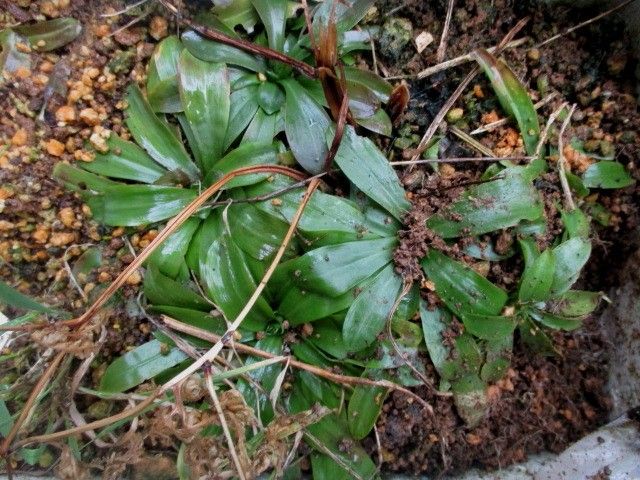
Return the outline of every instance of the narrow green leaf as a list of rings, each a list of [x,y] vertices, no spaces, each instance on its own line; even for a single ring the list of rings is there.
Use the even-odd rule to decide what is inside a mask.
[[[406,198],[405,193],[395,172],[386,159],[371,140],[357,135],[352,126],[346,126],[342,141],[335,157],[335,161],[349,180],[374,201],[383,207],[398,220],[409,210],[410,204]],[[328,135],[329,141],[332,139],[332,135]]]
[[[267,1],[259,0],[251,0],[252,5],[256,10],[265,28],[270,48],[279,51],[283,51],[285,36],[285,24],[288,11],[288,0],[271,0]]]
[[[217,316],[212,315],[209,311],[198,310],[170,305],[152,305],[149,310],[154,313],[163,314],[181,322],[222,336],[226,332],[227,326],[223,317],[216,312]],[[203,347],[211,346],[211,343],[188,335],[184,335],[188,340],[195,345]],[[250,332],[250,338],[253,339],[254,334]],[[211,310],[214,307],[210,306]]]
[[[521,323],[518,328],[522,342],[536,352],[545,356],[552,356],[556,354],[552,340],[549,337],[527,314],[521,318]]]
[[[259,108],[257,97],[258,93],[258,86],[249,86],[235,91],[231,94],[230,103],[229,121],[224,143],[224,151],[228,148],[248,126],[251,122]]]
[[[248,142],[242,144],[230,152],[212,166],[209,170],[205,183],[211,184],[225,175],[239,168],[257,165],[261,165],[276,164],[278,159],[277,154],[277,150],[272,143]],[[244,175],[236,178],[224,185],[223,189],[227,190],[238,187],[252,185],[262,181],[270,175],[268,174],[253,174],[251,175]]]
[[[443,308],[436,307],[430,308],[423,299],[420,302],[420,311],[423,333],[429,356],[440,377],[447,379],[446,374],[446,364],[450,357],[450,349],[443,344],[443,334],[447,329],[451,321],[451,316],[449,312]]]
[[[42,21],[36,23],[12,27],[15,32],[26,37],[31,44],[32,48],[46,52],[51,51],[66,45],[78,37],[82,30],[82,26],[80,22],[73,18],[68,17],[64,18],[57,18],[52,20]]]
[[[391,137],[393,126],[390,118],[386,112],[383,109],[379,108],[372,116],[364,118],[355,118],[356,122],[361,126],[372,132]]]
[[[271,115],[279,111],[284,104],[285,100],[285,96],[284,93],[278,85],[274,83],[266,81],[261,83],[258,88],[257,99],[259,105],[264,110],[266,114]]]
[[[383,329],[390,313],[392,307],[398,296],[402,286],[402,279],[395,273],[393,264],[389,264],[377,274],[373,280],[357,297],[347,312],[343,326],[343,339],[349,351],[357,351],[361,350],[375,341],[378,335]]]
[[[571,318],[540,311],[536,309],[530,309],[529,313],[531,317],[549,328],[570,331],[579,328],[582,324],[582,320],[579,318]]]
[[[562,211],[561,214],[562,221],[565,227],[567,238],[581,237],[587,239],[590,233],[590,221],[581,209],[575,209],[570,211]]]
[[[583,267],[586,263],[591,253],[591,243],[587,239],[576,237],[562,243],[553,249],[553,254],[556,266],[550,293],[555,296],[568,291],[578,278]]]
[[[528,155],[534,155],[539,141],[540,133],[540,128],[537,115],[531,99],[526,89],[508,66],[502,61],[497,59],[484,49],[479,49],[474,52],[474,56],[491,82],[502,107],[508,114],[516,119],[524,141],[525,149]]]
[[[346,292],[390,262],[393,249],[398,241],[394,238],[383,238],[383,239],[349,242],[337,245],[331,245],[315,249],[298,258],[281,264],[274,277],[275,282],[284,277],[300,287],[307,290],[330,296],[338,296]]]
[[[551,250],[546,250],[541,254],[531,264],[526,267],[523,273],[518,295],[520,303],[546,301],[549,297],[551,288],[554,277],[555,267],[555,258]]]
[[[435,283],[436,291],[440,297],[453,312],[459,315],[464,315],[465,313],[487,315],[498,315],[506,303],[508,297],[505,291],[496,286],[467,266],[461,263],[451,259],[440,252],[432,249],[425,257],[421,263],[427,277]]]
[[[213,12],[216,14],[220,21],[230,29],[234,30],[236,26],[240,25],[249,33],[253,31],[254,27],[259,20],[259,18],[250,0],[236,0],[232,2],[216,4],[213,8]]]
[[[165,240],[160,246],[156,248],[147,261],[148,264],[153,265],[162,273],[167,276],[175,279],[178,275],[184,263],[184,258],[186,254],[191,240],[200,223],[200,219],[196,218],[190,218]]]
[[[465,313],[462,318],[465,327],[465,331],[481,339],[494,341],[503,339],[510,338],[516,326],[516,322],[513,318],[509,317],[494,315],[484,315]]]
[[[0,434],[6,438],[14,424],[13,419],[8,409],[4,400],[0,399]]]
[[[355,118],[367,118],[373,116],[376,111],[380,109],[380,103],[376,95],[368,87],[356,82],[347,82],[347,91],[349,99],[349,108]]]
[[[160,305],[166,305],[208,312],[212,309],[212,305],[194,291],[181,283],[164,275],[154,266],[147,269],[144,281],[144,292],[149,301],[153,304]]]
[[[69,164],[60,162],[55,165],[53,172],[53,178],[61,182],[70,190],[81,192],[97,192],[101,193],[112,187],[122,185],[122,184],[94,174]]]
[[[347,80],[352,83],[358,83],[370,89],[381,102],[386,103],[393,89],[392,85],[374,72],[355,67],[344,66],[344,73]]]
[[[166,348],[157,340],[152,340],[135,348],[118,358],[109,365],[101,379],[100,390],[113,393],[124,392],[152,378],[165,370],[175,366],[187,358],[186,354],[177,348]]]
[[[135,144],[124,140],[112,133],[107,142],[109,148],[109,152],[103,153],[97,152],[94,161],[82,165],[83,169],[91,172],[109,177],[145,183],[153,183],[159,180],[167,171],[153,160],[147,153]]]
[[[535,220],[543,215],[543,207],[538,193],[527,176],[527,172],[519,167],[513,167],[503,170],[497,179],[471,187],[462,194],[461,198],[437,215],[430,218],[426,225],[444,238],[451,238],[463,235],[478,235],[514,226],[523,220]]]
[[[374,0],[329,0],[322,3],[318,9],[314,17],[314,27],[318,24],[327,25],[331,17],[333,11],[335,16],[336,26],[339,31],[343,32],[351,29],[363,18],[374,3]]]
[[[75,276],[82,275],[88,275],[95,269],[101,266],[102,262],[102,252],[100,248],[96,247],[89,247],[74,263],[72,271]]]
[[[165,220],[176,215],[195,199],[198,193],[194,190],[170,187],[150,185],[118,185],[105,188],[101,194],[89,197],[87,201],[96,220],[104,224],[115,226],[136,226]]]
[[[351,434],[357,441],[365,438],[373,428],[377,419],[381,412],[387,389],[379,387],[367,386],[357,386],[354,390],[349,401],[347,409],[347,415],[349,430]]]
[[[156,116],[140,90],[135,84],[127,89],[127,101],[129,105],[127,112],[128,116],[126,122],[129,129],[138,144],[144,148],[158,163],[171,171],[181,172],[188,176],[190,180],[196,181],[200,174],[196,166],[189,157],[181,142],[173,133],[167,125]]]
[[[345,359],[348,355],[348,349],[344,342],[340,324],[332,319],[324,319],[313,324],[313,332],[307,340],[321,350],[338,359]]]
[[[285,111],[285,133],[291,149],[296,159],[305,170],[312,174],[318,174],[323,170],[325,158],[328,151],[325,138],[326,133],[330,126],[330,119],[324,109],[319,105],[315,101],[299,83],[292,79],[287,79],[281,82],[286,94]]]
[[[574,290],[570,290],[548,304],[547,309],[550,313],[557,314],[566,317],[582,317],[591,313],[597,308],[602,296],[601,292],[594,292]]]
[[[149,62],[147,81],[147,98],[154,111],[158,112],[173,113],[180,112],[184,109],[179,95],[177,73],[178,69],[177,65],[180,54],[184,47],[176,35],[171,35],[160,42],[157,46]]]
[[[255,143],[268,143],[273,142],[274,138],[278,132],[278,124],[280,112],[269,115],[262,109],[258,108],[254,116],[246,130],[242,139],[241,143],[246,143],[250,142]]]
[[[237,48],[204,38],[194,31],[190,30],[183,33],[181,38],[186,48],[192,55],[201,60],[210,62],[221,63],[242,67],[255,72],[263,71],[264,67],[256,57]]]
[[[225,64],[206,62],[198,59],[187,51],[183,51],[180,56],[178,65],[180,94],[186,116],[189,122],[202,157],[199,160],[204,172],[208,172],[213,165],[222,155],[229,117],[230,107],[230,86],[228,72]]]
[[[289,322],[293,326],[315,321],[343,311],[349,307],[355,299],[354,288],[343,294],[336,297],[330,297],[301,289],[293,285],[288,287],[284,295],[278,308],[278,313]]]
[[[594,164],[590,165],[584,173],[582,178],[585,186],[589,188],[614,189],[626,187],[635,183],[635,180],[632,178],[623,165],[615,161],[601,161]]]
[[[0,303],[22,310],[29,311],[34,311],[44,313],[55,313],[58,311],[54,309],[41,304],[33,300],[29,297],[12,288],[5,283],[0,281]]]

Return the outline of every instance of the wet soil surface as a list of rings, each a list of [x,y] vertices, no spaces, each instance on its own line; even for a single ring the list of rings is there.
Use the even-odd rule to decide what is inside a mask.
[[[33,54],[32,69],[0,87],[0,146],[0,217],[0,278],[22,292],[78,314],[156,234],[156,230],[110,229],[97,225],[79,198],[51,178],[55,163],[91,160],[84,143],[106,128],[122,135],[122,99],[125,85],[144,79],[145,64],[156,42],[176,27],[153,12],[138,25],[116,32],[133,17],[100,18],[96,15],[120,7],[120,2],[55,1],[24,1],[14,2],[22,10],[8,9],[2,23],[71,15],[83,21],[83,35],[70,46],[50,54]],[[602,338],[593,319],[576,333],[554,335],[557,357],[541,357],[516,342],[509,376],[490,387],[491,409],[487,418],[474,429],[466,429],[451,400],[420,387],[417,392],[434,406],[435,414],[427,417],[403,396],[390,394],[377,425],[380,449],[373,438],[365,440],[374,458],[382,457],[384,471],[433,474],[463,470],[473,465],[496,469],[525,459],[529,454],[543,450],[559,451],[605,422],[611,404],[606,394],[606,340]],[[532,7],[530,2],[459,0],[451,24],[446,58],[452,58],[477,48],[494,46],[525,15],[532,19],[519,36],[532,36],[532,42],[504,54],[508,63],[541,99],[557,90],[558,96],[539,111],[545,119],[565,100],[579,104],[566,137],[577,137],[597,156],[615,151],[616,159],[626,165],[635,178],[640,178],[635,162],[640,156],[640,116],[634,94],[633,63],[619,25],[611,20],[595,24],[536,50],[532,45],[594,13]],[[379,1],[377,23],[399,18],[412,25],[411,39],[426,31],[436,39],[419,55],[412,41],[404,44],[385,37],[376,45],[380,69],[387,76],[413,74],[434,64],[447,1]],[[608,227],[598,229],[592,259],[581,284],[585,288],[606,290],[616,284],[616,271],[633,247],[630,237],[637,224],[638,189],[602,191],[597,200],[612,212]],[[418,81],[409,80],[412,99],[394,144],[388,150],[396,160],[411,150],[437,111],[471,67],[464,65]],[[457,195],[455,185],[477,179],[487,165],[470,163],[442,166],[439,177],[428,167],[398,171],[416,206],[407,222],[415,225]],[[105,320],[107,336],[95,369],[95,378],[110,358],[145,340],[150,330],[136,303],[141,276],[133,276]],[[496,119],[500,109],[487,82],[479,76],[455,106],[465,113],[455,125],[466,131]],[[420,279],[415,256],[429,248],[453,249],[425,230],[408,229],[402,235],[403,248],[396,252],[396,263],[409,278]],[[524,155],[522,144],[512,125],[507,125],[477,138],[497,155]],[[557,202],[562,196],[556,177],[544,178],[549,231],[559,233]],[[90,245],[98,246],[103,254],[100,267],[70,280],[70,272]],[[492,264],[487,277],[510,290],[521,265],[500,262]],[[446,157],[474,156],[478,153],[448,134],[439,155]],[[37,120],[47,85],[58,75],[67,87],[65,95],[54,95],[45,108],[44,122]],[[508,231],[487,239],[507,248],[515,239]],[[54,66],[63,59],[69,64],[68,75]],[[428,363],[427,374],[437,385],[437,375]],[[584,159],[576,158],[574,169],[579,170]]]

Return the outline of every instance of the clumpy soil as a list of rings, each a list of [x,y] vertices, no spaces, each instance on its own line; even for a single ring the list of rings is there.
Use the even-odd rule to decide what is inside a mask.
[[[491,407],[488,415],[476,428],[466,428],[449,397],[437,396],[426,387],[417,391],[434,406],[434,416],[425,415],[418,404],[408,402],[406,396],[391,394],[377,424],[380,445],[368,438],[368,449],[382,458],[384,470],[420,474],[458,473],[474,466],[495,469],[525,460],[529,454],[545,450],[559,452],[606,421],[611,402],[605,389],[607,373],[607,340],[599,333],[597,321],[592,317],[576,333],[554,333],[553,341],[560,355],[546,358],[531,351],[516,338],[511,367],[506,378],[489,388]],[[636,180],[640,175],[635,162],[640,152],[640,115],[636,101],[633,71],[636,65],[626,47],[622,25],[611,19],[585,28],[538,49],[532,46],[594,14],[540,6],[533,2],[467,0],[457,2],[449,34],[448,59],[478,48],[494,46],[525,15],[532,19],[516,38],[529,36],[533,39],[522,47],[505,52],[504,57],[515,73],[539,95],[535,102],[555,91],[559,95],[540,110],[546,119],[564,100],[578,105],[565,138],[579,138],[593,155],[608,155],[615,148],[615,159],[626,165]],[[633,232],[638,224],[638,187],[599,192],[597,199],[613,213],[607,227],[597,227],[592,256],[579,287],[606,291],[617,283],[617,270],[637,245]],[[446,10],[446,1],[425,2],[419,0],[407,2],[393,14],[411,21],[413,38],[423,31],[431,33],[436,40],[419,55],[411,42],[401,49],[389,42],[378,44],[380,65],[390,76],[414,74],[436,63],[434,59]],[[452,200],[456,194],[442,189],[478,178],[487,164],[467,163],[442,166],[437,177],[431,167],[407,169],[399,175],[413,196],[414,209],[407,219],[409,224],[423,225],[424,217]],[[467,65],[442,72],[422,80],[408,80],[412,96],[409,111],[404,115],[405,133],[414,146],[422,132],[471,67]],[[416,261],[428,248],[447,249],[448,255],[459,255],[459,245],[447,246],[425,228],[401,232],[401,246],[394,256],[399,273],[415,280],[421,275]],[[466,131],[497,119],[494,109],[500,109],[484,99],[492,90],[484,78],[478,76],[455,106],[464,110],[463,118],[455,123]],[[557,177],[553,170],[536,181],[544,196],[549,238],[538,239],[542,247],[563,229],[557,207],[563,200]],[[475,138],[499,156],[525,154],[510,125]],[[492,264],[487,278],[509,290],[522,266],[509,260]],[[464,157],[479,154],[449,133],[441,143],[440,157]],[[565,154],[573,172],[585,171],[584,156],[565,148]],[[497,247],[510,247],[516,236],[507,230],[490,238]],[[399,6],[390,0],[377,6],[382,13]],[[411,157],[411,149],[392,149],[399,157]],[[437,376],[427,360],[427,371],[437,386]],[[430,303],[439,301],[432,295],[422,294]]]
[[[0,253],[0,279],[25,293],[78,314],[158,232],[154,230],[109,229],[97,225],[79,198],[50,177],[57,162],[79,163],[88,159],[85,143],[103,127],[121,134],[124,86],[144,78],[144,68],[157,40],[176,29],[172,21],[162,20],[159,8],[136,26],[112,34],[133,17],[97,18],[97,14],[122,7],[119,1],[15,2],[22,10],[9,9],[2,23],[71,15],[83,21],[83,37],[55,53],[34,54],[31,72],[0,87]],[[553,334],[558,356],[545,358],[527,349],[516,339],[512,365],[506,378],[490,387],[491,413],[474,429],[465,428],[449,396],[437,396],[425,387],[416,391],[434,406],[435,415],[424,417],[419,406],[401,395],[390,394],[377,425],[380,448],[373,437],[364,441],[375,459],[382,458],[384,471],[437,474],[464,470],[471,466],[498,468],[526,459],[528,454],[545,450],[557,452],[605,422],[611,403],[605,391],[607,365],[606,342],[592,317],[578,332]],[[525,15],[532,19],[518,37],[531,36],[532,42],[504,54],[509,65],[543,98],[555,90],[559,95],[540,110],[544,119],[565,99],[578,106],[566,138],[579,137],[595,155],[607,155],[614,146],[616,159],[626,165],[635,178],[640,179],[634,159],[640,158],[640,119],[632,82],[634,66],[620,25],[610,19],[584,28],[536,50],[531,46],[593,14],[537,6],[533,1],[459,0],[452,19],[446,58],[452,58],[477,48],[494,46]],[[412,42],[390,41],[376,44],[380,70],[387,76],[413,74],[433,64],[446,10],[446,0],[379,1],[376,23],[383,24],[389,13],[412,24],[411,39],[426,30],[436,39],[419,55]],[[598,228],[592,257],[580,287],[604,291],[615,285],[617,270],[635,244],[630,240],[638,221],[638,188],[599,192],[598,201],[612,212],[608,227]],[[407,157],[436,113],[471,68],[468,64],[417,81],[407,80],[413,97],[397,131],[404,132],[386,146],[395,160]],[[477,180],[487,164],[469,162],[440,168],[440,177],[428,166],[398,171],[416,206],[407,221],[416,225],[452,200],[460,190],[455,186]],[[150,328],[136,302],[141,276],[133,275],[104,320],[107,336],[93,373],[96,378],[111,358],[147,339]],[[480,76],[456,104],[464,113],[456,125],[467,131],[494,119],[501,111],[487,82]],[[396,253],[396,263],[408,278],[421,279],[415,257],[430,248],[444,249],[464,260],[458,245],[448,246],[425,228],[404,231],[401,248]],[[523,149],[512,126],[508,125],[477,138],[497,155],[523,155]],[[556,233],[560,227],[556,203],[562,199],[557,179],[551,174],[538,180],[544,191],[549,231]],[[70,282],[69,271],[92,244],[102,249],[102,266]],[[487,278],[511,290],[520,264],[493,262]],[[440,157],[471,157],[478,154],[449,133],[441,144]],[[43,105],[46,87],[59,73],[68,89],[53,96],[45,108],[44,122],[35,118]],[[488,239],[507,249],[516,240],[509,230]],[[68,74],[56,72],[54,65],[63,59],[69,64]],[[425,358],[426,375],[437,385],[437,375]],[[583,159],[576,155],[571,167],[580,170]],[[437,297],[424,292],[430,302],[438,302]]]

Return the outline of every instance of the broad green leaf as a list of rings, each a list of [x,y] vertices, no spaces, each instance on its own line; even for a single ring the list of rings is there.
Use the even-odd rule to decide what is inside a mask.
[[[366,437],[372,429],[377,419],[381,412],[386,395],[388,389],[377,387],[360,385],[355,388],[348,403],[347,411],[347,415],[349,430],[351,434],[356,440],[360,440]]]
[[[159,180],[167,171],[153,160],[148,154],[134,143],[123,140],[113,132],[107,141],[108,152],[104,153],[97,152],[94,161],[82,164],[82,168],[91,172],[109,177],[145,183],[153,183]]]
[[[0,303],[11,307],[21,309],[19,310],[34,311],[44,313],[55,313],[58,312],[54,309],[41,304],[35,301],[11,287],[5,283],[0,281]]]
[[[122,185],[122,184],[94,174],[69,164],[60,162],[55,165],[53,172],[53,177],[64,184],[67,189],[79,192],[104,192],[109,188]]]
[[[531,315],[530,316],[542,324],[550,328],[570,331],[579,328],[582,324],[582,320],[579,318],[574,318],[564,317],[545,312],[536,309],[532,309],[527,312]]]
[[[466,313],[462,317],[465,328],[465,331],[481,339],[494,341],[511,337],[516,325],[515,318],[495,315],[486,315]]]
[[[182,225],[158,247],[154,251],[146,262],[157,267],[161,273],[171,278],[177,278],[184,263],[184,258],[186,254],[191,240],[200,223],[200,219],[196,218],[190,218]]]
[[[507,372],[510,365],[510,360],[513,349],[513,335],[511,334],[506,336],[485,342],[485,348],[486,352],[484,365],[482,366],[480,376],[483,381],[488,382],[496,382],[502,378]],[[520,324],[519,319],[514,319],[514,327],[516,323]]]
[[[397,242],[395,238],[385,238],[381,239],[358,241],[322,247],[313,250],[300,257],[281,264],[273,280],[288,279],[301,288],[334,297],[343,294],[357,285],[363,280],[372,275],[391,261],[392,252]]]
[[[353,203],[346,199],[316,191],[312,196],[300,220],[298,228],[313,244],[321,244],[340,243],[365,238],[379,237],[376,230],[375,235],[369,232],[367,228],[368,222],[364,215]],[[289,223],[292,219],[304,195],[304,190],[301,188],[282,193],[274,199],[256,203],[257,207],[272,216]],[[272,182],[265,182],[246,189],[247,197],[253,197],[270,194],[291,185],[293,181],[276,176]]]
[[[278,313],[283,317],[288,320],[291,325],[298,325],[318,320],[342,311],[349,307],[355,299],[354,288],[337,297],[331,297],[303,290],[293,285],[288,287],[284,295],[278,308]]]
[[[199,160],[206,173],[222,155],[229,117],[230,107],[230,85],[226,64],[206,62],[198,59],[187,51],[183,51],[178,62],[180,96],[184,107],[184,111],[193,132],[199,151],[202,156]]]
[[[128,116],[126,122],[129,129],[138,144],[142,147],[161,165],[171,171],[181,172],[188,176],[190,180],[196,181],[200,174],[196,166],[189,157],[184,147],[180,141],[173,133],[169,127],[156,116],[140,90],[135,84],[127,88]]]
[[[241,143],[268,143],[273,142],[274,138],[278,132],[278,125],[280,112],[269,115],[262,109],[258,108],[251,122],[245,131]]]
[[[527,265],[523,273],[518,295],[519,301],[523,303],[544,301],[549,298],[551,288],[554,277],[555,267],[555,258],[551,250],[546,250],[529,265]]]
[[[600,292],[595,292],[574,290],[570,290],[547,304],[547,309],[550,313],[557,314],[566,317],[582,317],[591,313],[597,308],[602,295]]]
[[[343,32],[351,29],[365,16],[367,12],[374,4],[374,0],[329,0],[322,3],[318,9],[314,17],[314,26],[319,25],[327,25],[329,20],[331,19],[332,11],[334,11],[337,30]]]
[[[347,91],[349,99],[349,109],[355,118],[367,118],[373,116],[376,111],[380,109],[380,103],[376,95],[367,87],[359,83],[355,83],[347,82]]]
[[[533,264],[540,254],[539,249],[536,242],[534,238],[530,237],[526,237],[522,238],[518,238],[518,242],[521,248],[525,263],[525,269]]]
[[[166,276],[159,272],[155,265],[147,269],[144,281],[144,291],[145,295],[152,304],[159,305],[166,305],[207,312],[211,310],[213,306],[194,291],[181,283]]]
[[[106,392],[117,393],[126,391],[154,377],[160,373],[178,364],[188,357],[178,348],[168,348],[156,340],[152,340],[137,347],[118,358],[109,365],[103,375],[100,382],[100,390]]]
[[[26,37],[31,44],[32,48],[46,52],[51,51],[66,45],[78,37],[82,30],[82,26],[80,22],[73,18],[68,17],[44,21],[13,27],[15,32]]]
[[[562,211],[561,216],[566,232],[567,238],[581,237],[587,239],[590,233],[590,221],[581,209],[575,209],[571,211]]]
[[[285,133],[291,149],[299,164],[307,171],[312,174],[318,174],[323,170],[328,148],[326,144],[325,136],[331,124],[329,117],[325,111],[295,79],[287,79],[281,82],[286,94],[285,111]]]
[[[402,345],[412,348],[417,348],[422,343],[423,337],[422,331],[419,325],[415,323],[399,318],[392,318],[391,325],[392,333],[394,334],[396,342]]]
[[[478,235],[514,226],[523,220],[535,220],[543,215],[543,207],[537,191],[533,186],[524,169],[517,167],[512,167],[504,170],[497,179],[471,187],[462,194],[461,198],[427,221],[427,226],[444,238],[451,238],[463,235]]]
[[[211,244],[222,235],[222,231],[221,216],[217,210],[213,210],[203,221],[198,229],[193,236],[189,246],[185,259],[189,268],[201,276],[203,271],[207,268],[207,254]]]
[[[568,183],[570,187],[575,193],[578,197],[582,198],[587,196],[590,192],[588,188],[583,184],[582,178],[570,172],[564,172],[567,179]]]
[[[189,189],[150,185],[118,185],[105,188],[99,195],[90,196],[87,201],[96,220],[104,224],[115,226],[136,226],[165,220],[176,215],[197,197],[197,192]]]
[[[181,112],[183,108],[178,89],[178,69],[177,65],[180,54],[184,47],[176,35],[171,35],[160,42],[157,46],[149,62],[147,81],[147,98],[154,111],[169,113]]]
[[[208,251],[206,263],[207,268],[200,272],[206,293],[224,313],[228,321],[232,322],[244,307],[258,285],[246,263],[245,255],[235,243],[230,235],[223,231],[222,235],[213,241]],[[264,298],[260,297],[242,324],[244,328],[254,331],[261,331],[273,317],[273,312]]]
[[[559,295],[569,290],[578,278],[583,267],[589,258],[591,251],[591,243],[587,239],[576,237],[562,243],[553,249],[553,254],[556,266],[550,293],[554,296]]]
[[[484,49],[479,49],[474,52],[474,58],[480,65],[489,79],[502,107],[508,114],[516,119],[522,136],[527,154],[531,156],[535,154],[540,135],[540,128],[537,115],[532,101],[526,89],[513,72],[503,61],[496,58]]]
[[[440,297],[453,312],[459,315],[469,314],[490,315],[498,315],[506,303],[508,297],[506,292],[483,277],[467,266],[461,263],[451,259],[440,252],[432,249],[425,257],[421,263],[427,277],[435,283],[436,291]]]
[[[252,33],[254,27],[259,20],[259,18],[250,0],[233,0],[235,1],[225,3],[221,2],[213,7],[213,11],[217,16],[229,29],[234,30],[236,26],[241,25],[248,33]]]
[[[5,72],[12,73],[20,68],[31,69],[31,56],[27,53],[22,52],[17,48],[17,44],[26,42],[25,39],[10,29],[5,29],[0,31],[0,71]],[[4,82],[4,78],[0,76],[0,85]]]
[[[266,114],[271,115],[279,111],[285,102],[285,95],[281,88],[275,83],[266,81],[261,83],[258,88],[257,99],[259,105],[264,110]]]
[[[391,137],[393,128],[391,120],[388,115],[383,109],[379,108],[372,116],[364,118],[355,118],[356,122],[361,126],[372,132]]]
[[[450,349],[443,344],[443,334],[447,329],[451,321],[451,316],[449,312],[443,308],[437,307],[429,307],[425,301],[421,299],[420,306],[420,311],[423,333],[429,356],[439,375],[444,378],[446,373],[445,366],[450,357]]]
[[[346,358],[348,354],[348,350],[345,344],[342,334],[341,327],[337,322],[332,319],[324,319],[313,324],[313,332],[307,340],[321,350],[338,359],[342,359]]]
[[[229,120],[225,137],[224,146],[224,151],[228,148],[248,126],[255,115],[259,107],[257,99],[258,91],[259,86],[249,86],[235,91],[231,94],[230,105]]]
[[[395,172],[389,163],[371,140],[357,135],[351,126],[346,126],[342,140],[334,160],[350,181],[375,202],[383,207],[399,221],[411,206],[405,196],[405,193]],[[328,141],[332,140],[331,134]]]
[[[468,333],[464,333],[457,336],[454,341],[457,354],[456,360],[460,365],[460,370],[465,374],[470,372],[479,373],[483,362],[483,352],[480,346],[474,337]]]
[[[356,298],[347,313],[343,326],[343,339],[349,351],[357,351],[361,350],[375,341],[378,335],[382,331],[391,312],[392,307],[400,292],[402,285],[402,279],[395,273],[393,264],[389,264],[377,274],[373,280]]]
[[[485,415],[489,404],[486,392],[486,384],[475,374],[469,374],[452,384],[452,389],[454,396],[454,400],[458,413],[468,426],[472,427],[478,424]]]
[[[258,59],[252,55],[237,48],[204,38],[194,31],[190,30],[183,33],[181,38],[186,48],[192,55],[201,60],[205,61],[239,66],[255,72],[263,71],[264,67]]]
[[[585,186],[589,188],[613,189],[626,187],[635,183],[635,181],[630,175],[621,163],[614,161],[601,161],[594,164],[590,165],[584,173],[582,178]]]
[[[248,142],[242,144],[230,152],[212,166],[209,170],[205,183],[211,184],[225,175],[239,168],[257,165],[261,165],[276,164],[278,159],[276,147],[270,143]],[[251,174],[237,177],[224,185],[223,189],[227,190],[238,187],[251,185],[260,182],[269,176],[269,174]]]
[[[283,51],[285,36],[285,26],[288,9],[288,0],[251,0],[252,5],[256,10],[265,28],[270,48],[279,51]]]
[[[370,71],[354,67],[344,66],[344,73],[347,81],[354,83],[358,83],[370,89],[380,101],[386,103],[393,89],[392,85],[381,77]]]
[[[149,310],[155,313],[163,314],[181,322],[222,336],[226,332],[227,326],[223,317],[216,312],[216,316],[207,311],[197,310],[169,305],[152,305]],[[184,335],[189,341],[195,345],[203,347],[210,346],[212,343],[188,335]],[[249,333],[251,339],[253,339],[254,333]]]

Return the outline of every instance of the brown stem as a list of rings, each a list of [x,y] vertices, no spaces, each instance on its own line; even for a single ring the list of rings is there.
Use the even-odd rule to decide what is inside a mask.
[[[301,73],[312,78],[316,78],[316,70],[313,66],[277,51],[242,39],[238,39],[230,37],[220,32],[194,22],[190,19],[183,17],[178,11],[176,7],[167,0],[159,0],[161,4],[175,15],[178,21],[186,25],[201,35],[212,40],[244,50],[271,60],[275,60],[293,67]]]

